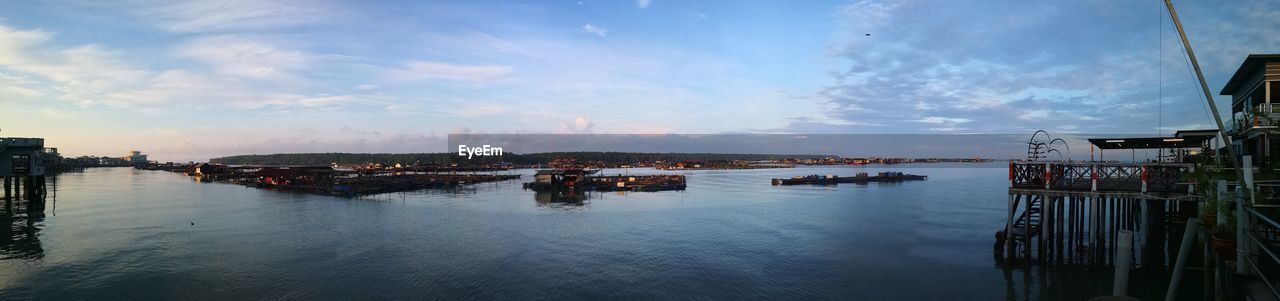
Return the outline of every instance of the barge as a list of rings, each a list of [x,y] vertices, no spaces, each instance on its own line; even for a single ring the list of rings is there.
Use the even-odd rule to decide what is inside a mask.
[[[906,174],[901,172],[881,172],[876,175],[871,176],[864,172],[861,172],[854,176],[848,177],[843,177],[831,175],[819,176],[820,175],[798,176],[792,178],[778,179],[779,178],[772,179],[772,185],[835,185],[841,183],[858,183],[863,184],[873,182],[897,182],[927,180],[927,176],[921,175]]]

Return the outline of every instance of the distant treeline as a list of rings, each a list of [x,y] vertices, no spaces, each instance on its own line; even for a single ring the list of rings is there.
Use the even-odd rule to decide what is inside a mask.
[[[721,161],[744,160],[748,161],[785,159],[789,158],[804,159],[830,157],[822,155],[731,154],[699,153],[641,153],[619,152],[555,152],[550,153],[516,154],[506,152],[503,156],[463,158],[454,153],[414,153],[402,154],[380,153],[307,153],[252,155],[238,155],[211,159],[210,163],[237,165],[259,164],[264,165],[311,165],[380,163],[385,165],[398,163],[403,164],[484,164],[502,162],[517,164],[545,164],[558,159],[566,159],[584,162],[623,163],[663,161],[673,162],[680,161]]]

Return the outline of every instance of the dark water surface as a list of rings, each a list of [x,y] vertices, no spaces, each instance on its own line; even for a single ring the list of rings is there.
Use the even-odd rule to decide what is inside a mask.
[[[461,190],[387,194],[357,199],[298,194],[214,183],[197,183],[180,174],[122,168],[93,169],[59,176],[44,219],[10,218],[11,231],[0,236],[0,299],[466,299],[651,299],[660,298],[747,299],[938,300],[1071,299],[1109,279],[1090,281],[1051,293],[1041,288],[1043,275],[999,268],[992,257],[993,232],[1004,225],[1007,180],[1004,164],[982,168],[893,168],[930,177],[928,181],[888,184],[782,187],[769,185],[770,178],[810,174],[851,175],[857,171],[878,172],[886,167],[848,167],[686,172],[689,188],[682,192],[592,194],[584,204],[540,202],[517,181],[484,184]],[[650,173],[654,170],[635,169],[629,173]]]

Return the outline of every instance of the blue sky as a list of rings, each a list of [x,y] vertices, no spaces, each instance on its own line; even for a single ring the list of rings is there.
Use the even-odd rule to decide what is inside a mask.
[[[0,20],[0,136],[39,136],[69,155],[114,155],[138,148],[160,160],[186,161],[233,154],[292,152],[445,152],[445,135],[452,133],[1022,133],[1041,129],[1065,133],[1155,133],[1210,125],[1160,1],[1002,1],[980,2],[930,1],[454,1],[130,1],[27,1],[5,4]],[[1248,53],[1280,53],[1280,14],[1274,1],[1232,1],[1209,4],[1175,1],[1215,93]]]

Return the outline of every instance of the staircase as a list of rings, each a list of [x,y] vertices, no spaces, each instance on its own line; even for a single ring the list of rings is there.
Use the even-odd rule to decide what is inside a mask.
[[[1015,220],[1014,226],[1012,228],[1012,236],[1014,240],[1024,240],[1039,234],[1042,223],[1041,222],[1044,203],[1043,197],[1031,197],[1028,209],[1023,211]],[[1030,234],[1025,230],[1030,229]],[[1028,227],[1028,222],[1031,225]]]

